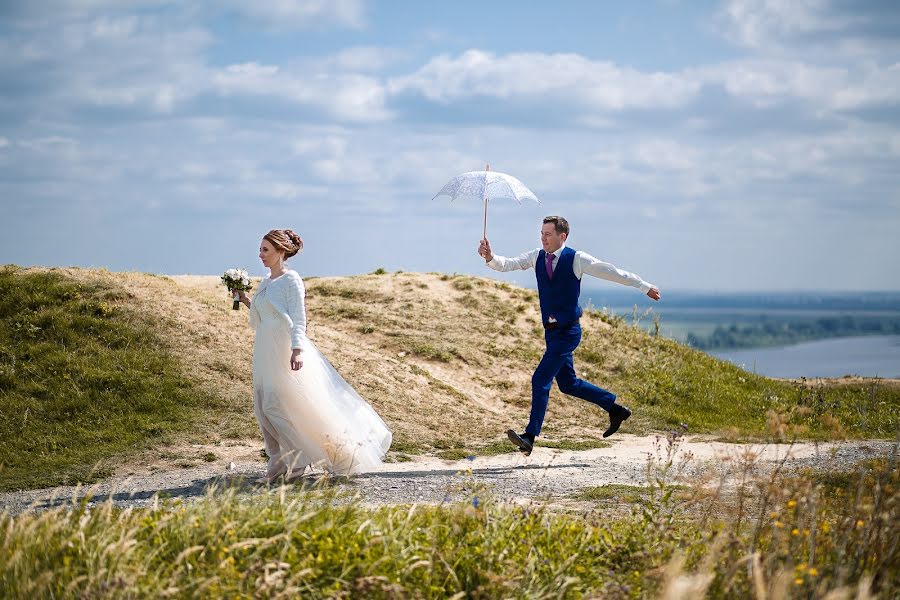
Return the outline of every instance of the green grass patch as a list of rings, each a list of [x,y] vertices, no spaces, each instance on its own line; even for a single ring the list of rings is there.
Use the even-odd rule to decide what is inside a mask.
[[[606,448],[612,445],[610,442],[594,439],[571,439],[553,440],[537,439],[537,446],[542,447],[567,450],[580,451],[601,448]]]
[[[480,304],[479,300],[471,294],[468,293],[460,297],[455,298],[456,301],[466,308],[474,310],[479,308]]]
[[[442,450],[436,453],[438,457],[447,460],[461,460],[475,455],[465,448],[451,448],[453,449]]]
[[[437,452],[437,456],[443,459],[452,460],[460,460],[470,458],[488,456],[494,456],[504,454],[512,454],[518,452],[517,448],[507,441],[497,441],[483,445],[468,447],[456,447],[443,450]]]
[[[617,393],[625,404],[633,403],[639,417],[649,422],[651,427],[664,430],[685,424],[692,433],[731,433],[747,439],[757,439],[776,432],[780,436],[813,439],[831,439],[843,437],[891,439],[900,428],[900,384],[875,380],[862,383],[831,384],[815,386],[767,378],[746,372],[736,366],[671,340],[652,336],[635,327],[621,325],[602,331],[586,331],[581,345],[575,355],[576,364],[597,374],[594,382]]]
[[[573,498],[580,500],[599,502],[609,502],[638,503],[648,496],[648,488],[641,486],[636,486],[620,484],[608,484],[584,489],[573,495]]]
[[[33,488],[92,481],[108,474],[109,459],[154,445],[186,427],[194,414],[219,402],[196,388],[182,376],[177,360],[165,352],[158,336],[159,327],[146,316],[118,300],[126,296],[109,285],[77,283],[56,272],[26,272],[10,266],[0,268],[0,490]]]
[[[398,435],[393,438],[390,450],[391,453],[414,455],[418,455],[427,450],[427,446],[421,443]]]
[[[389,332],[384,334],[395,339],[397,348],[403,351],[409,352],[425,359],[448,363],[454,359],[467,360],[459,349],[443,340],[434,340],[425,335],[419,334],[410,335],[406,333],[393,332]]]

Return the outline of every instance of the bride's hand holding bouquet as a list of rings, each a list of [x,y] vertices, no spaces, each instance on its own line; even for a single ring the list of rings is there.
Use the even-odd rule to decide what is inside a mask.
[[[223,282],[233,297],[233,310],[238,310],[241,302],[246,300],[245,292],[252,289],[250,277],[246,270],[233,268],[226,271],[221,278]]]

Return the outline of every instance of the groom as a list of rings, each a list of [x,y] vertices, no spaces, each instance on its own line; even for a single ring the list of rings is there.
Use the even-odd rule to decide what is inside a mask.
[[[508,438],[527,456],[531,454],[535,439],[540,433],[547,408],[552,380],[556,378],[560,391],[600,406],[609,413],[610,424],[603,437],[611,436],[632,413],[627,407],[615,403],[616,395],[576,377],[572,354],[581,341],[582,332],[579,321],[583,311],[578,302],[582,276],[586,274],[637,288],[654,300],[660,300],[660,290],[632,273],[621,270],[586,253],[565,246],[569,231],[567,219],[557,216],[544,217],[541,231],[541,248],[510,258],[494,255],[487,239],[481,241],[478,252],[493,270],[505,271],[534,269],[537,281],[542,320],[545,331],[546,350],[532,377],[532,399],[530,419],[524,433],[520,434],[511,429],[507,431]]]

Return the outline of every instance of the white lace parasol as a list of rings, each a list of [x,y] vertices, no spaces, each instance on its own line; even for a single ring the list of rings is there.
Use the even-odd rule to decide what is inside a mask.
[[[502,199],[512,199],[521,204],[523,199],[530,199],[540,204],[540,200],[523,183],[513,176],[503,173],[490,171],[490,165],[487,165],[485,171],[472,171],[460,174],[452,179],[435,195],[433,199],[443,195],[450,197],[451,202],[458,198],[473,197],[483,200],[484,204],[484,237],[486,237],[487,206],[489,200]]]

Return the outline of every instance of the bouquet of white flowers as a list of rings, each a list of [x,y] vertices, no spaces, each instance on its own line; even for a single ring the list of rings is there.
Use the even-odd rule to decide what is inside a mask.
[[[221,278],[226,287],[233,293],[233,310],[239,310],[240,304],[240,297],[237,291],[248,291],[252,289],[250,277],[246,270],[233,268],[227,270]]]

